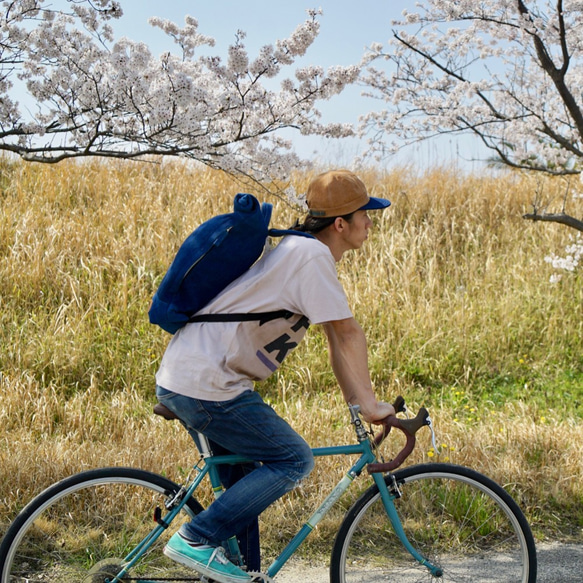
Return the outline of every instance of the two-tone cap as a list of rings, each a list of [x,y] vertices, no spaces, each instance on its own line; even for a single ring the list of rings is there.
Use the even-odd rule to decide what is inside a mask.
[[[318,218],[343,216],[359,210],[370,210],[387,208],[391,204],[389,200],[375,197],[370,197],[364,184],[355,174],[347,170],[333,170],[318,175],[310,182],[306,194],[306,199],[309,215]]]

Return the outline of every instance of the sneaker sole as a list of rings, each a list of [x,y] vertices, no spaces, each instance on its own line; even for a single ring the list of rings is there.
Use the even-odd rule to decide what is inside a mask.
[[[188,567],[207,577],[208,577],[220,583],[248,583],[251,581],[251,577],[241,578],[234,577],[225,573],[219,572],[209,568],[205,565],[196,561],[185,555],[165,546],[163,552],[167,557]]]

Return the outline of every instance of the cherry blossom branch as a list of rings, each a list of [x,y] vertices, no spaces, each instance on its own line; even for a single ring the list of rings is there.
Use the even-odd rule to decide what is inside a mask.
[[[546,213],[540,214],[535,211],[532,213],[523,214],[524,219],[535,221],[552,222],[562,224],[577,230],[583,232],[583,221],[569,215],[562,213]]]
[[[440,0],[424,0],[417,5],[418,12],[405,12],[386,48],[374,42],[362,63],[366,70],[359,80],[367,89],[367,94],[383,104],[384,108],[363,116],[360,128],[361,135],[368,136],[372,155],[383,156],[407,145],[441,134],[472,132],[506,166],[558,175],[580,174],[583,167],[583,109],[579,97],[583,92],[583,13],[576,3],[566,3],[562,0],[550,1],[497,0],[444,2]]]
[[[253,58],[244,47],[245,32],[238,31],[225,61],[219,56],[198,56],[199,49],[214,46],[215,40],[198,32],[198,21],[187,15],[183,26],[153,16],[151,24],[165,32],[179,50],[154,57],[146,45],[124,38],[115,40],[108,21],[123,16],[122,3],[112,0],[84,0],[52,2],[45,0],[15,0],[4,4],[5,9],[0,18],[0,150],[14,153],[26,160],[54,163],[69,158],[92,156],[135,159],[155,155],[182,156],[254,181],[286,181],[291,171],[303,165],[289,143],[279,137],[281,130],[292,129],[306,135],[345,137],[355,133],[349,124],[321,124],[318,103],[339,93],[358,78],[359,66],[333,67],[327,71],[315,66],[292,69],[296,59],[304,55],[319,34],[319,11],[309,10],[307,19],[287,37],[265,46]],[[35,112],[27,112],[12,98],[14,83],[24,84],[29,97],[35,101]],[[282,79],[279,91],[268,88],[274,78]],[[54,5],[67,7],[56,11]],[[290,69],[293,76],[284,77]]]

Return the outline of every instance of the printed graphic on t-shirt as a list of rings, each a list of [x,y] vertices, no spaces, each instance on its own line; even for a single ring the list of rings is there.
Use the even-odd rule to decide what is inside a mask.
[[[256,355],[260,362],[266,366],[271,372],[275,372],[282,363],[288,353],[296,347],[303,337],[309,326],[309,320],[303,316],[291,327],[290,333],[283,333],[257,351]]]

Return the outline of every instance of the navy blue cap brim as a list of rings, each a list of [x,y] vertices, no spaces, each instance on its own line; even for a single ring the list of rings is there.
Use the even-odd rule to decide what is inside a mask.
[[[378,198],[374,197],[370,197],[370,200],[363,206],[358,210],[378,210],[386,208],[390,206],[391,202],[387,199]]]

